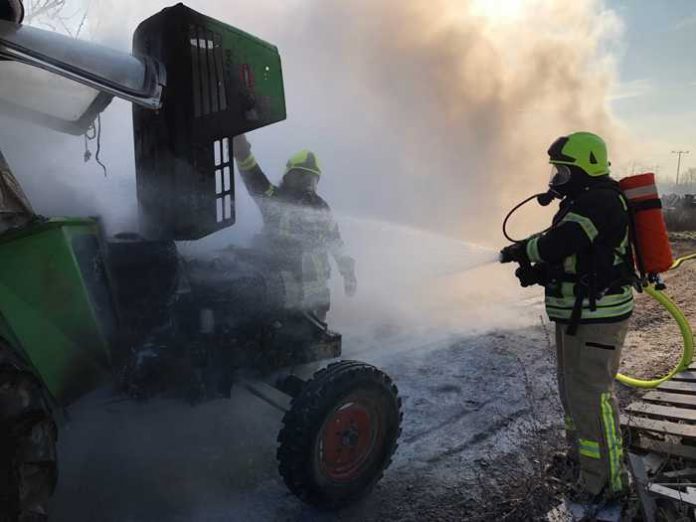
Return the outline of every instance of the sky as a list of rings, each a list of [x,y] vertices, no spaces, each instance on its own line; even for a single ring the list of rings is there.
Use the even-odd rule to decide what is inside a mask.
[[[608,0],[607,5],[617,13],[623,24],[623,32],[614,50],[617,57],[618,83],[612,93],[611,107],[622,123],[646,148],[633,160],[638,166],[657,167],[661,178],[675,178],[677,159],[671,150],[691,150],[691,154],[683,157],[682,168],[696,167],[696,55],[693,51],[696,46],[696,3],[691,0],[648,1],[636,0]]]

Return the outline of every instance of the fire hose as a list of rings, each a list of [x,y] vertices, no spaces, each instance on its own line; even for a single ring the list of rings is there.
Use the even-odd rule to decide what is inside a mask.
[[[620,382],[628,386],[647,389],[656,387],[675,376],[678,373],[687,369],[693,360],[694,352],[694,336],[690,323],[679,307],[662,291],[655,288],[655,285],[651,285],[645,288],[645,292],[667,310],[679,327],[683,342],[683,351],[681,359],[671,372],[660,378],[649,380],[640,379],[624,375],[619,373],[616,378]],[[696,259],[696,252],[676,260],[670,270],[674,270],[678,268],[686,261]]]
[[[683,263],[687,261],[696,259],[696,253],[693,253],[676,260],[672,266],[671,269],[672,270],[679,268]]]

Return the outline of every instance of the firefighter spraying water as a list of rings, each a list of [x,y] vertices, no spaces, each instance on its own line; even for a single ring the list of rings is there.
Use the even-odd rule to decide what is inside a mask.
[[[556,338],[559,390],[565,413],[566,434],[573,450],[568,456],[580,466],[580,489],[577,500],[589,506],[600,504],[611,498],[624,494],[627,484],[622,462],[622,451],[616,402],[613,396],[613,382],[619,366],[620,356],[633,308],[633,270],[629,239],[629,217],[626,203],[616,182],[609,177],[609,160],[606,146],[601,138],[591,133],[579,132],[560,138],[552,144],[548,152],[553,171],[549,186],[553,196],[561,199],[560,209],[554,218],[552,227],[545,232],[505,248],[501,253],[501,263],[516,262],[521,264],[516,274],[523,286],[539,284],[545,287],[547,315],[556,323]]]
[[[579,481],[571,497],[580,516],[593,517],[625,496],[628,486],[613,383],[616,378],[627,384],[648,387],[657,385],[689,365],[693,352],[693,337],[683,314],[661,291],[664,287],[660,274],[675,266],[653,174],[633,176],[616,183],[609,175],[610,165],[606,144],[598,135],[585,132],[577,132],[557,139],[547,152],[553,168],[548,192],[528,198],[510,212],[503,223],[504,234],[509,239],[506,228],[510,216],[523,205],[535,198],[544,206],[560,198],[560,208],[549,229],[502,249],[500,262],[519,262],[516,274],[522,286],[539,285],[545,287],[547,315],[555,322],[559,391],[565,414],[566,433],[571,450],[567,456],[571,466],[579,469]],[[634,306],[633,292],[645,290],[667,308],[682,328],[685,350],[681,362],[670,375],[653,381],[642,381],[618,374],[621,352]]]

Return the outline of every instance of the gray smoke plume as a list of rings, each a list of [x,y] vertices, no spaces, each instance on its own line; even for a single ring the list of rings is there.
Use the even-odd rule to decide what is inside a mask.
[[[544,187],[548,170],[545,153],[550,142],[561,134],[582,128],[603,134],[613,148],[614,163],[626,143],[606,104],[614,76],[612,56],[606,50],[621,33],[620,21],[598,0],[571,2],[541,0],[488,2],[481,0],[399,0],[337,2],[324,0],[240,2],[232,4],[200,0],[190,2],[190,6],[278,44],[284,61],[289,117],[286,123],[250,134],[257,155],[270,173],[279,172],[286,158],[297,149],[309,146],[319,154],[327,171],[321,189],[343,211],[416,225],[459,237],[488,238],[497,228],[502,210],[524,193]],[[168,4],[161,1],[139,2],[98,0],[90,32],[98,39],[127,48],[130,34],[140,20]]]
[[[257,155],[270,174],[279,172],[287,156],[303,146],[317,151],[327,171],[321,189],[342,211],[411,224],[461,237],[487,238],[496,231],[501,211],[522,194],[544,186],[546,174],[545,149],[556,136],[578,129],[593,130],[606,136],[617,156],[624,142],[606,104],[614,73],[608,46],[620,33],[620,22],[599,0],[572,2],[542,0],[486,2],[482,0],[384,1],[264,0],[251,3],[192,0],[191,7],[256,34],[278,45],[283,56],[289,112],[288,122],[250,134]],[[159,0],[149,2],[94,0],[89,7],[88,33],[96,40],[128,51],[132,32],[140,21],[170,3]],[[117,104],[106,118],[103,156],[116,165],[112,175],[132,179],[132,147],[125,104]],[[79,185],[93,185],[72,173],[80,163],[79,140],[71,139],[71,158],[61,159],[65,178]],[[65,156],[53,149],[67,149],[57,145],[49,147],[51,156]]]
[[[458,239],[472,240],[498,247],[504,242],[498,229],[505,210],[524,195],[545,189],[548,172],[545,150],[557,136],[579,129],[595,131],[608,138],[615,166],[627,142],[608,108],[609,91],[615,78],[610,46],[621,34],[620,20],[598,0],[568,2],[557,0],[383,0],[378,2],[367,0],[261,0],[237,3],[191,0],[189,6],[277,44],[283,58],[289,120],[248,135],[257,158],[269,177],[278,182],[286,159],[299,148],[310,148],[319,155],[325,170],[319,189],[339,215],[398,223]],[[111,172],[105,180],[96,164],[82,165],[83,140],[32,130],[3,128],[0,140],[39,212],[104,215],[113,232],[136,227],[135,189],[129,107],[117,101],[105,113],[102,155]],[[166,1],[92,0],[85,32],[99,42],[129,51],[130,38],[138,23],[171,3]],[[259,213],[238,182],[238,226],[203,243],[217,246],[248,237],[260,228]],[[347,229],[361,272],[379,273],[380,268],[359,261],[380,258],[374,248],[385,243]],[[428,246],[428,242],[414,241],[408,232],[399,248],[392,248],[393,260]],[[522,215],[519,235],[537,230],[542,220],[532,212]],[[405,270],[400,280],[424,279],[425,275]],[[392,289],[384,297],[393,300]]]

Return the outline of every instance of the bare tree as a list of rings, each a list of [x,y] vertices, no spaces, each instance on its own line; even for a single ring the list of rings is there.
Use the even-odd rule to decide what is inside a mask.
[[[55,32],[59,32],[75,38],[79,37],[85,27],[89,14],[90,0],[88,0],[77,8],[74,12],[70,12],[70,0],[25,0],[26,6],[25,23],[43,27]],[[101,118],[100,114],[85,135],[85,145],[84,162],[89,162],[93,157],[107,176],[107,168],[100,159],[101,145]],[[96,153],[93,155],[90,149],[90,142],[96,140]]]
[[[66,4],[66,0],[31,0],[26,7],[26,12],[25,23],[32,24],[37,24],[52,26],[52,22],[60,15]]]
[[[64,33],[76,38],[80,35],[85,26],[87,19],[89,10],[81,8],[72,13],[67,12],[67,0],[28,0],[26,12],[25,23],[35,25],[44,26],[53,31]]]

